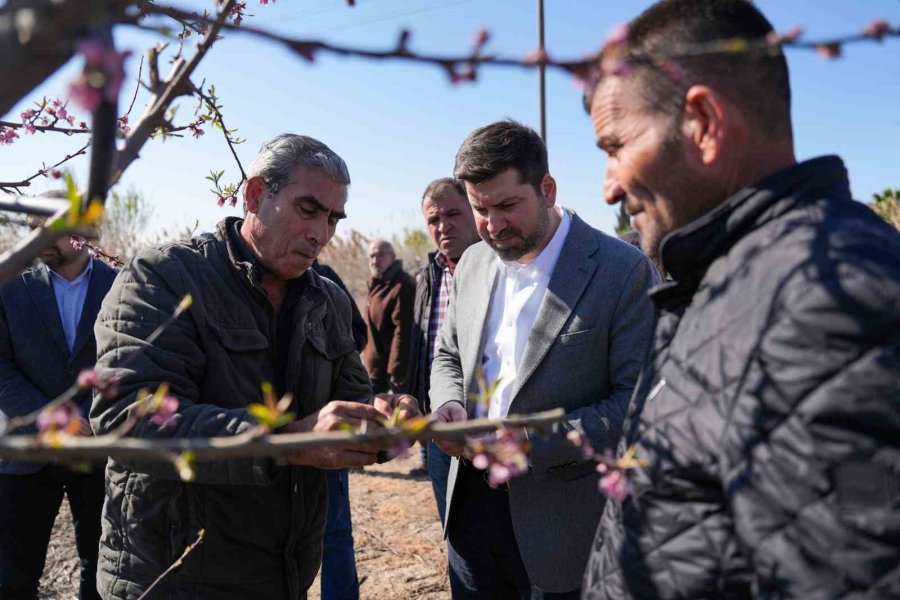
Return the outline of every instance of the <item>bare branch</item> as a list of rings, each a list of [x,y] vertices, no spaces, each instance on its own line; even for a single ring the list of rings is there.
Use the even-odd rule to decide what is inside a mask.
[[[91,133],[91,129],[87,128],[62,127],[54,126],[50,126],[34,125],[34,130],[41,132],[53,132],[69,134],[82,134]],[[0,120],[0,127],[6,127],[16,129],[25,127],[22,123]]]
[[[88,147],[90,147],[92,143],[90,139],[87,143],[74,153],[68,154],[62,159],[49,167],[44,166],[33,175],[23,180],[15,182],[0,182],[0,188],[13,188],[26,187],[30,186],[30,182],[40,176],[46,176],[49,172],[53,170],[77,156],[84,155]]]
[[[119,151],[115,168],[111,177],[110,186],[114,185],[132,162],[138,158],[140,151],[158,125],[164,121],[166,111],[177,97],[191,93],[190,76],[216,40],[226,20],[235,0],[226,0],[219,6],[219,14],[210,24],[209,28],[194,54],[189,61],[178,59],[173,66],[172,73],[161,93],[152,97],[145,112],[127,137],[124,147]]]

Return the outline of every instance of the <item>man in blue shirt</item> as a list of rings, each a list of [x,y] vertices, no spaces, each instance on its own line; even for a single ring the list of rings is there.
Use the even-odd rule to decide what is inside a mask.
[[[22,434],[35,433],[34,424],[5,432],[9,420],[37,411],[71,386],[81,370],[93,366],[97,354],[93,328],[99,308],[115,277],[114,269],[92,258],[87,248],[65,235],[40,254],[41,262],[0,288],[0,428],[6,433]],[[101,513],[104,496],[104,472],[99,464],[86,473],[73,471],[64,466],[45,463],[16,463],[0,460],[0,598],[35,599],[52,528],[64,494],[68,497],[75,528],[76,545],[81,564],[79,599],[100,598],[95,588]],[[85,416],[89,407],[90,395],[82,392],[74,400]]]

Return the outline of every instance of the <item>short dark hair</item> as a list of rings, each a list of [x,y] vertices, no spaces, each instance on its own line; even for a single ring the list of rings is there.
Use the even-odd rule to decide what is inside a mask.
[[[549,170],[546,146],[540,136],[533,129],[510,119],[506,119],[475,130],[465,140],[456,155],[454,174],[457,179],[477,184],[493,177],[511,168],[516,169],[524,183],[528,183],[540,191],[540,183]]]
[[[460,180],[450,177],[444,177],[432,181],[426,188],[423,194],[422,199],[423,204],[427,198],[431,197],[435,199],[442,199],[450,189],[454,190],[464,198],[468,197],[463,184]]]
[[[749,0],[661,0],[650,7],[630,23],[625,43],[627,71],[633,72],[645,101],[645,108],[653,112],[675,115],[683,111],[685,94],[689,86],[706,83],[743,109],[746,119],[782,138],[792,138],[790,114],[791,97],[787,62],[776,46],[763,43],[760,48],[741,52],[712,52],[685,57],[685,48],[699,44],[738,38],[751,41],[764,41],[773,31],[772,25]],[[589,113],[594,94],[602,78],[600,74],[587,86],[584,98],[585,108]],[[669,57],[676,64],[677,76],[660,67],[660,57]]]

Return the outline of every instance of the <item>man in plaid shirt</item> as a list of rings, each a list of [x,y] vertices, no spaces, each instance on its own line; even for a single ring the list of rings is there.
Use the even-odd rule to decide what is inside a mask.
[[[465,249],[480,239],[476,230],[473,215],[464,189],[460,181],[450,178],[441,178],[430,183],[423,194],[422,209],[428,231],[439,251],[428,254],[428,262],[416,278],[416,296],[414,308],[413,333],[410,360],[411,368],[409,393],[419,399],[423,413],[429,412],[429,381],[437,334],[447,312],[454,270]],[[432,483],[441,519],[445,519],[446,491],[450,458],[432,442],[422,446],[422,463],[412,473],[428,474]]]

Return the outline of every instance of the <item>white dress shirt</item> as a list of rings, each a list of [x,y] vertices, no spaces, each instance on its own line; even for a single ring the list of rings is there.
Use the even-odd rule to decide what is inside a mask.
[[[536,319],[554,269],[569,231],[571,222],[568,213],[557,206],[556,209],[562,213],[562,219],[550,241],[531,264],[504,261],[498,258],[499,266],[498,280],[493,292],[489,308],[482,364],[486,380],[489,386],[499,379],[499,383],[491,399],[487,416],[491,418],[507,417],[518,370],[531,331]]]

